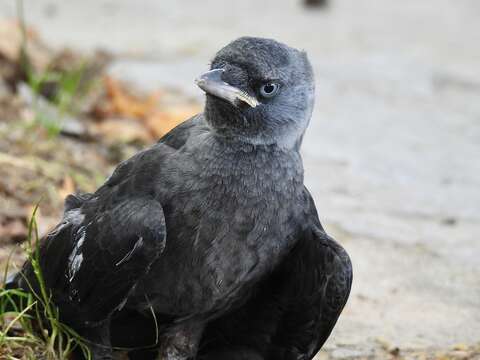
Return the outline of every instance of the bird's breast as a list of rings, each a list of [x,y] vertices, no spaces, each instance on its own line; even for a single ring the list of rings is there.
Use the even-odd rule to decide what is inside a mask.
[[[303,172],[290,164],[266,157],[256,161],[244,155],[232,158],[228,161],[208,162],[201,168],[191,167],[189,171],[178,176],[174,191],[170,190],[168,199],[162,200],[167,224],[167,238],[165,250],[160,259],[153,266],[144,287],[158,312],[171,314],[212,313],[224,311],[248,294],[248,290],[278,263],[295,242],[303,185]]]
[[[167,219],[167,245],[161,259],[155,265],[150,274],[155,283],[154,296],[148,296],[157,299],[158,311],[168,313],[180,311],[184,315],[192,313],[213,313],[227,310],[230,306],[248,295],[249,289],[267,273],[275,267],[295,241],[295,221],[287,208],[263,205],[260,201],[253,207],[242,207],[231,199],[224,199],[223,206],[217,209],[193,208],[194,212],[184,214],[183,224],[179,224],[178,220]],[[168,230],[168,225],[172,225],[172,230]],[[184,225],[178,231],[174,229]]]

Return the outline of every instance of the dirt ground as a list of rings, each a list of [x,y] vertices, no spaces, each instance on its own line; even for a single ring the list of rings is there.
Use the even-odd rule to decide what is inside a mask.
[[[26,1],[26,20],[41,31],[49,43],[90,51],[102,47],[117,56],[109,70],[112,75],[132,81],[141,89],[170,87],[202,99],[192,80],[208,66],[208,61],[221,46],[242,34],[272,37],[307,51],[315,69],[317,80],[317,106],[303,146],[307,186],[311,189],[326,227],[349,251],[354,265],[355,277],[351,298],[332,335],[317,359],[480,359],[480,243],[477,235],[480,231],[480,43],[480,3],[476,0],[405,0],[333,0],[327,10],[305,10],[298,1],[211,1],[93,0],[70,2],[55,0]],[[0,4],[0,17],[12,17],[15,13],[13,2]]]

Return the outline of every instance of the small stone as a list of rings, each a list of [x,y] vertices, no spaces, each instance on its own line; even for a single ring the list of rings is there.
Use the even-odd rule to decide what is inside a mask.
[[[87,138],[89,137],[88,130],[84,123],[75,118],[68,117],[63,121],[62,126],[61,132],[62,134],[79,138]]]
[[[453,217],[446,217],[441,220],[441,222],[442,224],[448,226],[455,226],[457,223],[457,219]]]

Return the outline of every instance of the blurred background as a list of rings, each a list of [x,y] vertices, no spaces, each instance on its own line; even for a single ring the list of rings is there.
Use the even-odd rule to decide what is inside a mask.
[[[307,51],[316,73],[316,107],[303,146],[307,185],[312,192],[325,227],[350,253],[354,267],[354,283],[351,298],[334,331],[317,359],[480,359],[480,74],[480,0],[332,0],[328,1],[276,0],[209,1],[139,0],[85,0],[81,1],[35,0],[0,0],[0,270],[4,268],[13,248],[13,263],[21,264],[23,256],[18,246],[26,237],[28,217],[35,203],[41,199],[38,223],[43,233],[59,220],[65,195],[75,191],[91,191],[98,187],[117,163],[150,144],[176,124],[202,109],[203,96],[192,80],[207,68],[216,51],[237,37],[247,35],[269,37]]]

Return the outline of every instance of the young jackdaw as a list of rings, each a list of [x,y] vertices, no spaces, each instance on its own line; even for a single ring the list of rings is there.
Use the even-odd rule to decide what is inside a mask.
[[[120,164],[108,180],[93,194],[71,195],[67,198],[63,220],[43,241],[40,250],[40,264],[45,282],[63,321],[87,339],[94,359],[112,359],[112,347],[130,348],[129,359],[200,360],[270,359],[283,360],[312,359],[329,336],[349,296],[352,278],[351,263],[345,250],[326,234],[320,223],[312,197],[304,186],[303,167],[299,149],[314,106],[314,80],[311,66],[305,53],[270,39],[243,37],[232,42],[217,53],[209,70],[195,81],[206,94],[205,111],[175,128],[154,145]],[[39,288],[31,265],[28,261],[14,284],[29,291]]]

